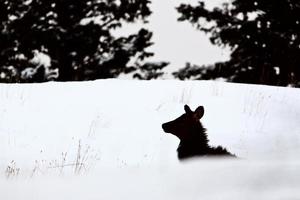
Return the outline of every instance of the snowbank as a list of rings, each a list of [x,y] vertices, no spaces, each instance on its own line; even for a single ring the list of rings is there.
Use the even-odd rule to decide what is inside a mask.
[[[225,199],[231,197],[238,199],[253,199],[254,192],[259,192],[261,199],[300,198],[300,193],[295,189],[300,186],[299,158],[300,148],[300,90],[298,89],[205,81],[146,81],[101,80],[88,82],[30,84],[18,85],[0,84],[0,169],[7,170],[0,177],[0,186],[5,192],[0,194],[1,199],[39,199],[84,199],[119,199],[123,197],[137,199],[185,199],[209,198],[217,199],[221,196]],[[189,163],[181,163],[177,160],[176,149],[179,141],[171,135],[164,133],[161,128],[161,123],[174,119],[183,113],[183,104],[189,104],[193,109],[202,104],[205,108],[205,114],[201,121],[207,129],[211,145],[222,145],[243,159],[236,161],[214,161],[196,160]],[[55,173],[67,177],[45,178]],[[14,181],[5,181],[5,176],[13,177]],[[86,175],[78,177],[72,176],[73,172]],[[28,183],[28,177],[36,177]],[[133,198],[134,190],[137,198]],[[18,189],[21,193],[14,193]]]

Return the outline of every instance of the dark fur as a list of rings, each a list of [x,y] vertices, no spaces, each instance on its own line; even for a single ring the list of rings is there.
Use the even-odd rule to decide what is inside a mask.
[[[185,104],[185,113],[178,118],[172,121],[163,124],[162,127],[166,133],[170,133],[176,136],[180,139],[180,143],[177,150],[179,160],[183,159],[196,156],[224,156],[235,157],[235,155],[231,154],[224,148],[220,146],[212,147],[208,145],[208,140],[206,130],[201,124],[200,119],[204,114],[204,108],[200,105],[194,112]]]

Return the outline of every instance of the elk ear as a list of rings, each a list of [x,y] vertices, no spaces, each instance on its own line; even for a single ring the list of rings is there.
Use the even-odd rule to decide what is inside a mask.
[[[192,113],[192,111],[188,105],[186,105],[185,104],[184,109],[187,114]]]
[[[203,117],[204,113],[204,107],[203,106],[199,106],[195,111],[194,114],[197,119],[201,119]]]

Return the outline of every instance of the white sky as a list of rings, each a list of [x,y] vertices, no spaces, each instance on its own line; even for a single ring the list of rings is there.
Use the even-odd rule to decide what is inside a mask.
[[[153,32],[153,39],[154,45],[148,49],[156,54],[151,60],[156,61],[167,61],[171,62],[170,66],[171,70],[175,68],[180,68],[184,67],[186,62],[190,62],[194,64],[210,64],[217,61],[228,60],[229,51],[213,45],[210,42],[208,37],[204,33],[197,30],[188,22],[178,22],[177,19],[179,15],[175,9],[179,4],[189,2],[196,3],[199,1],[191,0],[152,0],[151,9],[153,12],[149,19],[149,24],[143,26]],[[127,32],[135,32],[141,27],[136,25],[130,25],[122,29],[122,33]],[[217,5],[225,0],[209,0],[206,4],[210,7]]]
[[[210,43],[208,36],[201,32],[196,30],[189,22],[178,22],[177,19],[180,16],[174,8],[182,2],[191,2],[191,0],[186,1],[182,0],[153,0],[152,7],[153,13],[150,19],[150,30],[154,32],[153,39],[154,43],[155,43],[151,49],[155,54],[154,60],[165,60],[171,62],[171,66],[178,67],[183,67],[186,62],[189,62],[197,64],[205,64],[214,63],[215,61],[224,60],[228,57],[228,52],[220,47],[214,46]],[[221,0],[210,0],[210,2],[215,3],[219,2]]]

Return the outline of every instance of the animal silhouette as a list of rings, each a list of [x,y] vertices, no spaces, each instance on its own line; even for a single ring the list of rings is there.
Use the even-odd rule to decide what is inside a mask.
[[[177,150],[179,160],[183,159],[196,156],[224,156],[235,157],[235,155],[231,154],[224,148],[220,146],[212,147],[208,145],[208,141],[206,130],[202,125],[200,121],[204,114],[204,107],[200,106],[193,112],[188,105],[184,106],[185,113],[176,119],[172,121],[162,124],[162,128],[166,133],[170,133],[176,136],[180,139],[180,143]]]

